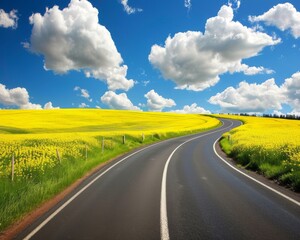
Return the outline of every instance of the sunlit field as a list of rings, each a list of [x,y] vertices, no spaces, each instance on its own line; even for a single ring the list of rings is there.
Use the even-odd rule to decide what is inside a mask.
[[[143,112],[108,110],[84,109],[64,109],[56,110],[0,110],[0,117],[0,202],[0,230],[4,229],[10,224],[23,215],[62,190],[76,180],[98,165],[114,157],[145,144],[149,144],[154,142],[172,137],[208,130],[219,125],[219,120],[207,116],[164,113]]]
[[[232,156],[236,159],[238,163],[246,167],[246,168],[258,171],[269,178],[277,180],[284,184],[290,185],[294,190],[300,191],[300,121],[296,120],[290,120],[273,118],[251,117],[247,117],[228,115],[223,115],[226,117],[242,120],[245,124],[225,134],[222,143],[224,149]]]
[[[34,174],[42,174],[48,169],[59,163],[57,152],[63,161],[71,158],[82,159],[86,157],[86,148],[89,150],[102,144],[102,137],[108,138],[104,141],[107,148],[113,148],[114,143],[110,138],[118,136],[120,140],[123,135],[129,137],[138,139],[147,138],[160,138],[167,134],[174,133],[192,132],[211,128],[217,125],[218,121],[207,117],[196,115],[188,115],[164,113],[150,113],[104,110],[58,110],[38,111],[2,110],[0,113],[1,120],[0,131],[0,158],[1,160],[0,177],[10,176],[12,155],[14,155],[15,161],[15,178],[27,178],[34,177]]]

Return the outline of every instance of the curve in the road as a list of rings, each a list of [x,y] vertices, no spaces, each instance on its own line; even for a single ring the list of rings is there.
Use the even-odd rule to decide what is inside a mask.
[[[168,226],[167,207],[167,190],[166,192],[167,177],[168,167],[172,157],[177,150],[185,144],[189,142],[206,136],[215,133],[229,129],[233,126],[233,121],[230,125],[224,128],[214,131],[212,131],[206,134],[189,139],[177,146],[173,151],[168,158],[164,168],[162,180],[161,195],[160,215],[161,233],[161,240],[169,240],[169,230]],[[222,125],[224,125],[224,122],[222,122]]]
[[[218,157],[213,146],[223,133],[241,124],[237,121],[223,120],[224,125],[220,128],[199,134],[172,139],[154,144],[126,155],[107,165],[88,179],[63,201],[17,236],[16,239],[145,239],[276,239],[300,239],[300,210],[299,206],[268,189],[235,170]],[[294,201],[299,202],[299,196]]]

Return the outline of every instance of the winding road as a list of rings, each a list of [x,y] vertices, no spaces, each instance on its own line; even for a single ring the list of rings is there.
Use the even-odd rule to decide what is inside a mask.
[[[223,133],[239,125],[238,121],[222,119],[223,127],[202,133],[173,139],[154,144],[132,152],[108,164],[81,184],[78,188],[58,205],[18,235],[15,239],[131,239],[165,239],[181,239],[185,240],[194,239],[300,239],[300,208],[299,195],[288,196],[280,190],[273,189],[272,184],[267,181],[262,183],[242,171],[238,170],[228,162],[221,158],[216,142]]]

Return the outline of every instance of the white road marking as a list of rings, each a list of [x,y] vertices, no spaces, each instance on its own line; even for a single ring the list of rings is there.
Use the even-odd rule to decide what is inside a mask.
[[[167,200],[166,191],[167,173],[169,164],[171,159],[174,154],[180,147],[189,142],[217,132],[219,132],[231,127],[234,124],[231,121],[231,125],[225,128],[217,130],[217,131],[210,132],[206,134],[192,138],[184,142],[177,146],[169,156],[164,167],[163,175],[162,178],[161,193],[160,212],[160,218],[161,236],[161,240],[168,240],[170,239],[169,234],[168,224],[167,209]],[[222,124],[224,124],[223,120],[222,122],[221,120]]]
[[[167,141],[173,140],[171,139],[165,141],[156,143],[139,150],[125,157],[114,164],[96,177],[84,187],[75,194],[48,217],[25,237],[24,240],[28,240],[31,238],[49,222],[60,212],[66,207],[83,192],[88,188],[100,178],[113,168],[127,159],[136,154],[142,151]],[[231,127],[233,124],[232,122],[231,125],[225,128],[196,137],[188,140],[178,146],[171,154],[164,168],[163,178],[162,182],[161,201],[161,222],[160,220],[161,226],[161,239],[167,240],[169,238],[168,221],[167,217],[166,196],[166,186],[167,168],[171,158],[177,149],[186,143],[201,137],[221,131]]]
[[[32,237],[41,229],[52,219],[68,205],[83,192],[95,182],[105,174],[113,168],[125,160],[134,155],[144,150],[159,144],[163,142],[159,142],[152,145],[148,146],[133,153],[118,161],[118,162],[114,164],[99,175],[84,187],[74,195],[67,201],[54,212],[38,226],[24,238],[24,240],[28,240]]]
[[[250,176],[238,169],[229,163],[218,154],[215,147],[216,143],[218,142],[220,138],[218,138],[215,142],[213,146],[214,151],[217,156],[226,164],[233,169],[241,174],[257,183],[262,186],[277,194],[291,202],[299,206],[300,206],[300,202],[299,202],[292,198],[280,192],[265,184]]]

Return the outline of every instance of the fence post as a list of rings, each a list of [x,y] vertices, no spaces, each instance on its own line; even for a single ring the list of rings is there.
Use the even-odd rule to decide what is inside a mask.
[[[144,133],[142,133],[142,142],[144,142],[145,138]]]
[[[56,149],[57,159],[58,159],[60,164],[61,164],[61,157],[60,157],[58,149]]]
[[[124,134],[123,136],[123,144],[127,143],[126,142],[126,139]]]
[[[12,154],[11,169],[11,180],[14,181],[14,170],[15,160],[14,153]]]
[[[85,160],[87,160],[88,156],[88,149],[86,143],[85,145]]]
[[[101,151],[103,154],[104,150],[104,137],[102,137],[102,149]]]

